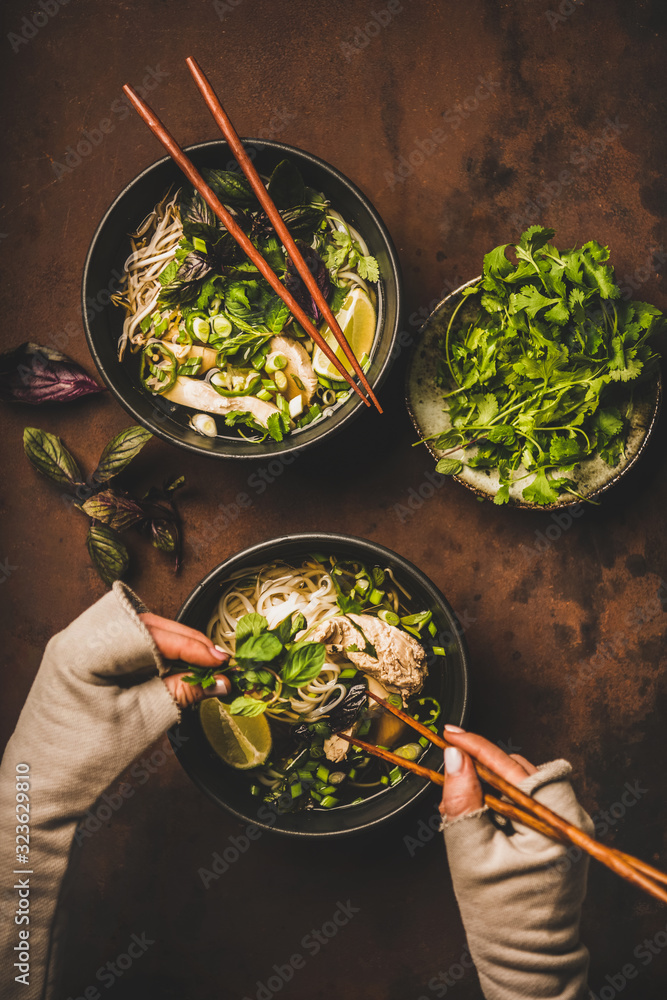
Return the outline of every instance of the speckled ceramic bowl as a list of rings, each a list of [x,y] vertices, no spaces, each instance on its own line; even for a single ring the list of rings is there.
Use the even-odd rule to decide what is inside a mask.
[[[479,277],[463,285],[440,302],[425,322],[408,369],[406,389],[407,407],[419,436],[425,438],[447,431],[451,426],[442,390],[436,383],[436,370],[442,355],[438,345],[445,334],[451,315],[459,303],[463,290],[479,281]],[[625,455],[616,467],[609,467],[598,454],[580,463],[570,474],[580,495],[589,500],[595,500],[621,478],[638,460],[656,423],[661,403],[661,382],[659,374],[655,380],[638,384]],[[498,470],[466,468],[454,478],[481,497],[492,499],[500,489]],[[520,493],[526,485],[526,479],[510,488],[510,504],[517,507],[546,510],[569,506],[581,502],[580,497],[565,493],[555,504],[539,505],[528,503]],[[472,320],[478,308],[469,298],[461,308],[459,315],[462,321]],[[437,461],[446,454],[427,441],[427,447]],[[460,450],[446,453],[452,458],[461,458],[464,452]]]

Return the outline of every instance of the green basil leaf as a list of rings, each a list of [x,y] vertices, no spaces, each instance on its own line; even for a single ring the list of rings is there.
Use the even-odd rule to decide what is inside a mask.
[[[81,482],[82,478],[81,472],[76,461],[59,437],[37,428],[25,427],[23,439],[25,453],[29,460],[37,470],[59,484],[68,485]]]
[[[274,202],[279,209],[285,209],[302,204],[306,201],[306,196],[304,180],[298,168],[288,159],[284,159],[277,164],[272,173],[268,185],[268,192]]]
[[[300,612],[288,616],[272,631],[280,640],[285,645],[292,640],[298,632],[307,627],[307,622],[304,616]]]
[[[298,687],[310,681],[319,674],[325,661],[326,651],[324,644],[317,642],[307,642],[303,641],[295,644],[289,649],[286,661],[281,672],[282,681],[294,687]]]
[[[234,715],[242,715],[248,717],[255,717],[264,713],[267,707],[267,703],[247,696],[239,696],[229,706],[230,713]]]
[[[236,630],[236,636],[237,644],[241,643],[248,635],[257,636],[268,628],[268,623],[266,618],[257,613],[245,614],[237,623]]]
[[[258,204],[256,198],[244,176],[234,172],[214,169],[203,169],[202,173],[206,181],[226,206],[237,207],[246,207]]]
[[[104,482],[112,478],[126,467],[152,437],[149,431],[138,425],[133,425],[117,434],[106,446],[103,451],[93,477],[96,482]]]
[[[251,634],[246,636],[241,643],[237,643],[236,654],[236,660],[248,660],[254,662],[269,662],[276,658],[282,651],[283,645],[277,637],[267,632],[257,635]]]
[[[87,546],[92,561],[101,579],[109,586],[116,580],[121,578],[129,566],[129,558],[127,550],[114,531],[105,524],[90,525],[87,538]]]

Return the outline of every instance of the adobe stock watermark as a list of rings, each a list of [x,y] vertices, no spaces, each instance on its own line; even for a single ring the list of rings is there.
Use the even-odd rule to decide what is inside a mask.
[[[510,223],[520,230],[536,223],[542,216],[546,209],[550,208],[576,180],[577,174],[568,168],[563,168],[548,181],[543,182],[538,193],[526,202],[521,212],[513,213],[510,217]],[[607,116],[605,127],[588,143],[574,147],[571,151],[568,162],[571,168],[577,167],[580,174],[585,173],[624,131],[630,126],[621,122],[617,114],[614,120]]]
[[[8,556],[2,561],[0,561],[0,584],[7,582],[13,573],[17,571],[20,566],[11,564]]]
[[[352,918],[360,912],[360,908],[353,905],[349,899],[345,902],[337,901],[335,913],[318,928],[312,928],[301,939],[299,946],[306,954],[296,951],[282,963],[274,963],[270,974],[265,981],[257,980],[252,999],[248,994],[242,1000],[270,1000],[283,989],[286,984],[292,981],[296,973],[305,967],[308,957],[314,957],[335,938],[341,929],[349,924]]]
[[[602,838],[619,822],[625,817],[626,813],[638,803],[642,797],[649,793],[649,789],[642,787],[640,781],[636,780],[632,782],[626,782],[623,790],[618,800],[605,809],[597,812],[591,817],[595,828],[594,833],[598,839]],[[549,868],[554,877],[559,877],[565,874],[584,857],[589,857],[582,849],[575,845],[570,845],[561,858],[550,863]]]
[[[484,77],[479,75],[479,83],[474,92],[444,111],[441,116],[447,127],[436,127],[427,136],[417,139],[411,153],[399,157],[392,170],[386,170],[383,175],[392,192],[398,184],[402,184],[448,141],[452,132],[459,128],[463,121],[476,111],[482,102],[488,100],[502,84],[493,80],[490,76]]]
[[[40,0],[37,4],[38,10],[22,18],[19,32],[9,32],[7,38],[14,53],[18,53],[23,45],[27,45],[59,12],[61,7],[66,5],[71,0]]]
[[[101,145],[107,135],[114,131],[118,123],[125,120],[133,109],[128,97],[124,94],[111,103],[108,114],[99,121],[95,127],[83,130],[75,146],[70,144],[64,151],[59,160],[52,160],[51,166],[57,180],[61,181],[65,175],[71,174],[84,160],[92,154],[95,148]],[[155,90],[164,79],[170,75],[169,71],[161,69],[158,63],[155,67],[147,66],[141,84],[134,86],[141,99],[145,99],[151,91]]]
[[[436,835],[442,835],[442,816],[437,808],[427,819],[420,818],[415,826],[413,834],[407,834],[403,836],[403,843],[410,858],[414,857],[418,850],[430,843]],[[496,745],[508,755],[520,753],[522,746],[514,746],[511,737],[506,741],[500,740],[496,741]]]
[[[452,963],[446,971],[441,970],[428,981],[429,996],[422,994],[416,1000],[431,1000],[431,996],[442,998],[446,997],[451,989],[464,979],[467,971],[475,967],[467,945],[458,960]]]
[[[363,27],[357,26],[351,36],[340,44],[340,50],[348,62],[355,56],[360,54],[370,44],[372,40],[380,34],[381,30],[389,25],[397,14],[401,13],[404,9],[400,0],[389,0],[386,6],[378,11],[372,10],[370,18]]]
[[[561,0],[557,11],[551,10],[545,11],[545,16],[553,31],[562,23],[566,22],[573,13],[584,4],[585,0]]]
[[[148,937],[145,931],[140,935],[133,933],[124,951],[117,955],[113,961],[108,961],[96,971],[95,980],[108,990],[133,966],[135,962],[145,954],[149,947],[155,944],[155,940]],[[101,1000],[102,995],[96,984],[90,984],[76,997],[70,995],[66,1000]]]
[[[663,954],[667,946],[667,925],[661,928],[650,938],[646,938],[635,946],[631,956],[641,965],[637,966],[634,962],[626,962],[614,973],[605,975],[605,984],[594,991],[589,991],[589,1000],[613,1000],[622,993],[628,983],[638,978],[641,971],[641,967],[645,968],[652,964],[655,958]]]

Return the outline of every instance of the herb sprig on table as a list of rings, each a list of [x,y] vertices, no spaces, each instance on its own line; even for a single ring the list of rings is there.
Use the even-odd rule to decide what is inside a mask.
[[[108,585],[123,576],[129,565],[129,554],[119,535],[130,528],[136,528],[147,534],[154,547],[175,555],[175,568],[179,567],[181,546],[181,528],[180,517],[173,501],[173,493],[184,484],[184,477],[172,478],[159,487],[152,487],[139,497],[110,484],[140,452],[153,435],[138,425],[131,425],[108,442],[91,477],[86,481],[76,460],[58,436],[38,428],[26,427],[24,433],[24,448],[27,458],[38,471],[66,489],[69,495],[63,498],[91,518],[86,542],[89,555],[101,579]]]
[[[632,413],[634,384],[654,374],[658,356],[649,341],[662,322],[662,312],[648,303],[623,301],[608,260],[609,250],[592,240],[579,249],[560,251],[550,242],[555,230],[534,226],[525,231],[517,244],[501,245],[485,256],[482,280],[464,290],[441,345],[442,355],[437,378],[450,416],[451,429],[430,438],[438,449],[454,453],[464,448],[464,458],[444,456],[436,467],[442,474],[459,474],[465,466],[499,470],[500,488],[493,502],[508,503],[510,486],[523,479],[531,479],[521,492],[525,500],[540,505],[552,504],[566,491],[579,496],[569,475],[579,462],[598,453],[609,466],[617,465],[624,453]],[[458,311],[471,299],[479,308],[473,320],[462,323]],[[510,249],[517,262],[507,256]]]

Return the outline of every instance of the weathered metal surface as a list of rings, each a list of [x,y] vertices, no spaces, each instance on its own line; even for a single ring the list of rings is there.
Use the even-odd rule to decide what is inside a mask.
[[[475,0],[465,5],[424,0],[396,3],[218,2],[70,3],[41,18],[37,6],[11,0],[4,5],[3,205],[0,222],[5,303],[2,342],[52,341],[90,369],[78,302],[81,267],[94,227],[115,193],[162,152],[143,124],[118,103],[123,82],[150,87],[149,100],[183,143],[216,137],[214,126],[191,81],[183,59],[194,54],[210,76],[241,133],[283,139],[332,161],[371,195],[400,249],[409,304],[404,323],[406,348],[381,396],[386,415],[366,414],[322,453],[256,469],[195,459],[157,441],[146,448],[139,472],[143,482],[181,471],[189,483],[180,501],[186,525],[186,562],[177,577],[162,556],[137,540],[131,582],[155,611],[172,615],[200,577],[240,546],[292,530],[339,530],[370,537],[405,554],[439,584],[465,622],[473,662],[472,727],[539,762],[560,754],[572,760],[581,798],[609,829],[604,839],[649,859],[667,863],[664,757],[666,584],[664,419],[640,465],[602,503],[575,517],[494,508],[453,482],[431,484],[432,460],[415,442],[401,395],[408,345],[420,321],[443,294],[478,273],[483,253],[537,220],[553,225],[563,246],[594,237],[610,246],[618,276],[639,296],[665,308],[665,4]],[[156,748],[155,765],[125,774],[137,792],[81,847],[67,902],[72,912],[63,996],[81,996],[100,968],[124,951],[133,932],[155,941],[114,986],[115,996],[249,998],[298,952],[305,961],[281,990],[284,997],[402,1000],[442,996],[479,997],[475,974],[461,964],[465,943],[439,837],[428,829],[435,802],[357,845],[301,845],[262,835],[206,890],[197,872],[244,830],[200,795],[173,760]],[[62,408],[4,408],[2,496],[6,667],[1,712],[6,736],[15,724],[47,639],[103,592],[84,551],[85,522],[23,458],[20,435],[27,422],[59,433],[89,470],[108,437],[130,421],[107,395]],[[592,989],[617,988],[627,962],[639,971],[622,995],[651,1000],[665,995],[667,948],[641,949],[667,925],[664,911],[604,870],[593,870],[582,931],[592,950]],[[347,901],[358,910],[316,954],[311,936]]]

